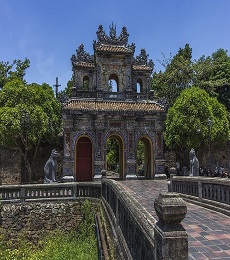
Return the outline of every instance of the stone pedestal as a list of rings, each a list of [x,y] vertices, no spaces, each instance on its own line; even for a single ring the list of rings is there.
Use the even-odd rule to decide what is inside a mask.
[[[62,182],[74,182],[73,164],[73,161],[65,160],[63,162],[63,171]]]
[[[74,177],[72,176],[63,176],[62,178],[62,182],[74,182]]]
[[[165,165],[164,161],[159,160],[155,162],[155,172],[154,179],[158,180],[161,179],[167,179],[167,177],[165,173]]]
[[[101,173],[100,174],[96,174],[94,177],[94,181],[101,181],[102,178],[106,178],[106,170],[105,169],[101,170]]]
[[[154,231],[155,243],[155,259],[164,259],[183,260],[188,259],[188,237],[186,231],[180,223],[184,218],[187,212],[187,208],[185,203],[182,198],[181,199],[177,193],[169,192],[160,194],[156,200],[155,199],[154,206],[157,214],[160,220],[156,223]]]
[[[137,175],[135,174],[127,174],[125,178],[128,180],[134,180],[138,179]]]
[[[126,165],[127,163],[127,173],[125,177],[125,179],[130,180],[134,180],[138,179],[137,175],[135,174],[136,170],[136,160],[130,159],[131,160],[127,160]]]

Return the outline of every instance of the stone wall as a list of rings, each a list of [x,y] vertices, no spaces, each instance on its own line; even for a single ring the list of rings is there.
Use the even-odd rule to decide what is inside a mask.
[[[65,231],[69,231],[77,228],[82,220],[82,207],[83,199],[78,199],[77,201],[59,202],[44,202],[36,203],[38,202],[17,203],[3,204],[1,208],[1,228],[6,232],[8,236],[13,237],[17,232],[21,231],[34,240],[44,235],[48,231],[59,229]],[[92,200],[94,207],[98,206],[98,201]]]

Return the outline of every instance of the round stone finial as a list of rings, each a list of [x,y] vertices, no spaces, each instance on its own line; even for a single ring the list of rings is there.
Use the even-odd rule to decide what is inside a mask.
[[[172,192],[166,192],[164,193],[160,193],[158,197],[155,201],[154,203],[154,207],[158,216],[160,221],[166,224],[178,224],[184,219],[187,212],[187,207],[185,202],[179,195],[179,194]]]

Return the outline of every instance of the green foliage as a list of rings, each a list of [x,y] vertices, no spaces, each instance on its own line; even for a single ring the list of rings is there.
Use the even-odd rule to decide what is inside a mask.
[[[82,208],[82,212],[84,216],[84,220],[78,229],[67,234],[59,230],[52,231],[49,235],[45,236],[43,240],[40,241],[35,245],[31,242],[25,238],[25,236],[20,235],[13,240],[7,240],[2,234],[0,237],[0,259],[4,260],[60,260],[64,259],[69,260],[76,259],[83,260],[89,260],[98,259],[97,244],[95,233],[94,216],[94,210],[92,210],[92,205],[87,199],[83,204]]]
[[[226,108],[218,102],[216,98],[210,97],[207,92],[197,87],[193,87],[183,91],[172,107],[169,108],[166,119],[165,142],[167,146],[186,153],[192,148],[196,149],[202,145],[207,147],[210,137],[212,142],[216,142],[218,144],[223,144],[228,140],[229,136],[229,121],[228,121]],[[210,130],[207,119],[212,119],[213,125]]]
[[[13,241],[11,240],[6,243],[2,241],[3,237],[2,238],[0,244],[0,259],[3,260],[52,260],[69,259],[67,260],[76,259],[82,260],[85,259],[91,260],[93,259],[97,260],[97,247],[95,234],[88,233],[88,236],[83,236],[77,232],[73,231],[68,234],[59,231],[52,232],[41,241],[39,241],[37,247],[24,238],[17,240],[17,249],[14,245],[12,248]]]
[[[227,50],[219,49],[210,56],[207,57],[203,56],[196,60],[192,61],[192,50],[187,43],[184,48],[180,48],[177,54],[173,57],[167,59],[164,55],[164,60],[159,62],[165,67],[165,71],[155,72],[152,79],[152,87],[155,91],[156,97],[164,99],[169,106],[172,106],[183,90],[192,86],[197,86],[205,90],[212,96],[217,98],[227,109],[230,113],[230,58],[227,53]]]
[[[145,149],[144,144],[144,142],[140,140],[138,143],[137,152],[137,164],[140,165],[143,163],[144,163],[144,147]]]
[[[173,58],[163,60],[161,63],[165,68],[165,72],[154,73],[152,80],[152,87],[155,91],[156,95],[160,98],[165,98],[168,105],[171,106],[175,101],[182,91],[191,85],[191,81],[193,76],[192,61],[191,62],[192,56],[192,50],[187,43],[184,48],[180,48],[177,54]]]
[[[111,138],[107,140],[107,149],[106,160],[109,167],[110,168],[113,170],[117,169],[116,168],[116,166],[119,161],[119,145],[116,139],[112,138]]]
[[[14,60],[12,63],[8,62],[0,62],[0,87],[2,87],[8,82],[12,80],[17,79],[23,80],[26,73],[26,69],[29,68],[30,64],[30,62],[26,57],[25,61],[18,60]]]
[[[119,144],[117,140],[113,138],[111,138],[107,140],[107,150],[106,159],[108,167],[112,170],[115,170],[117,165],[119,162]],[[144,145],[143,141],[140,140],[138,143],[137,152],[137,161],[138,165],[141,165],[143,162],[144,164]]]
[[[210,56],[206,57],[202,56],[199,60],[194,63],[194,72],[195,70],[194,84],[204,89],[211,95],[217,97],[218,101],[225,105],[228,111],[230,112],[230,58],[227,53],[227,50],[219,49]]]
[[[67,99],[71,97],[72,95],[72,89],[74,86],[74,80],[72,75],[71,81],[70,79],[67,83],[67,87],[64,90],[60,91],[59,91],[57,99],[58,98],[61,102],[63,99]]]
[[[21,122],[22,117],[26,112],[30,117],[30,121],[27,126],[28,142],[29,147],[38,145],[41,140],[46,141],[54,139],[60,131],[61,122],[60,111],[60,105],[54,97],[54,94],[51,87],[46,84],[39,85],[37,84],[26,84],[20,80],[16,79],[6,83],[0,93],[0,144],[5,146],[21,148],[25,146],[25,126]]]

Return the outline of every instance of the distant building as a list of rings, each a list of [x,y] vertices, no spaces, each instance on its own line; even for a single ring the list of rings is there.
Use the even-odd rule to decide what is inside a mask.
[[[115,138],[119,144],[119,173],[121,180],[137,174],[137,146],[139,140],[143,141],[145,148],[144,175],[146,178],[153,179],[155,175],[164,171],[163,150],[163,135],[165,111],[164,107],[160,104],[154,101],[153,93],[150,89],[150,78],[153,68],[153,61],[149,60],[145,50],[142,49],[140,55],[134,58],[135,44],[128,44],[128,40],[129,34],[124,26],[119,36],[116,35],[116,29],[113,23],[107,36],[101,24],[98,28],[97,35],[97,41],[93,41],[94,55],[91,55],[84,50],[84,44],[80,45],[75,54],[71,58],[75,84],[72,91],[72,96],[63,108],[64,134],[64,149],[63,176],[64,180],[86,181],[90,181],[101,175],[101,171],[106,169],[106,143],[109,137]]]

